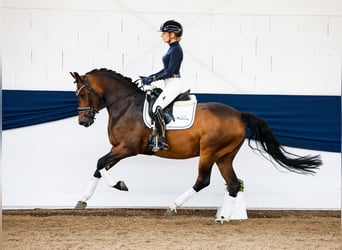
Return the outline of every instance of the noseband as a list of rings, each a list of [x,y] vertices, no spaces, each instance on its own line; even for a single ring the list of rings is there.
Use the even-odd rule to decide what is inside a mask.
[[[96,113],[98,113],[98,110],[93,107],[92,107],[91,103],[91,99],[89,99],[90,106],[88,107],[78,107],[78,111],[79,113],[90,112],[90,114],[85,114],[84,116],[90,119],[94,120],[95,118]],[[83,78],[84,85],[80,87],[80,89],[76,91],[76,96],[79,96],[83,89],[87,88],[89,92],[89,96],[92,93],[99,97],[99,94],[98,94],[92,89],[90,84],[86,75]]]

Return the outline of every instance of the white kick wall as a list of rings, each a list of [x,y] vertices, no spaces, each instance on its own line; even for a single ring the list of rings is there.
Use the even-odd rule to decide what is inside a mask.
[[[341,95],[341,58],[340,54],[341,34],[340,0],[295,0],[183,1],[129,0],[125,1],[111,0],[83,1],[2,0],[2,80],[4,89],[57,90],[76,90],[68,71],[77,71],[82,74],[96,68],[110,68],[132,78],[153,73],[161,68],[161,57],[168,48],[162,42],[157,31],[163,21],[172,18],[180,21],[184,27],[183,48],[185,56],[182,75],[193,92],[206,93]],[[109,151],[110,147],[106,133],[106,112],[101,110],[94,125],[87,129],[77,125],[77,117],[30,127],[4,131],[2,135],[2,195],[4,208],[60,207],[73,207],[87,184],[95,169],[97,159]],[[244,145],[235,161],[235,168],[239,177],[245,181],[245,195],[247,207],[251,209],[339,209],[341,202],[341,171],[340,154],[289,148],[292,152],[300,154],[321,154],[324,164],[315,177],[281,173],[270,163]],[[180,194],[194,184],[197,173],[197,158],[181,161],[169,160],[146,156],[138,156],[123,161],[110,171],[113,178],[125,180],[130,190],[127,194],[107,187],[102,181],[89,203],[89,207],[166,207]],[[224,191],[224,182],[214,167],[211,185],[184,205],[192,207],[219,207]]]

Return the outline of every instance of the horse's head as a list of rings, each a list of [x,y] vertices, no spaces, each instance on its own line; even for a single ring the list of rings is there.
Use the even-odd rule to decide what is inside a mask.
[[[76,72],[69,72],[75,80],[75,82],[77,85],[76,90],[76,94],[78,98],[78,111],[79,115],[78,118],[79,124],[88,127],[94,123],[96,112],[97,114],[100,107],[101,96],[95,92],[90,83],[87,77],[87,75],[81,76]]]

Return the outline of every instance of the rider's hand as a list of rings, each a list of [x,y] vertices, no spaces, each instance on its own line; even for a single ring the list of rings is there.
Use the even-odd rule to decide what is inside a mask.
[[[144,85],[150,85],[153,81],[153,77],[151,76],[147,76],[149,77],[141,77],[142,81]]]

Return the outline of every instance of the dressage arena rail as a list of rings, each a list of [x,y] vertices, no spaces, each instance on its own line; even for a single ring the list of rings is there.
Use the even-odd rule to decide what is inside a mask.
[[[11,215],[34,216],[40,217],[59,216],[64,216],[68,215],[77,216],[120,216],[124,217],[133,216],[157,216],[164,217],[165,209],[150,209],[116,208],[108,208],[104,209],[86,209],[82,210],[68,209],[37,209],[3,210],[3,215]],[[248,218],[270,218],[293,217],[309,218],[314,217],[328,217],[341,218],[341,211],[337,210],[247,210]],[[207,217],[211,217],[215,214],[216,210],[212,209],[190,209],[184,208],[177,210],[177,215],[193,215]]]

